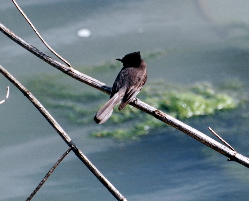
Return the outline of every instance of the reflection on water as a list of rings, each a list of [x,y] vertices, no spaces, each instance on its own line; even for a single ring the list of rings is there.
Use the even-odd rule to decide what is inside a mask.
[[[208,125],[221,135],[241,153],[249,157],[248,144],[248,78],[248,15],[249,3],[242,1],[167,1],[162,0],[150,1],[143,0],[133,1],[96,1],[92,2],[60,0],[54,1],[41,1],[33,0],[19,3],[47,42],[76,68],[88,67],[113,60],[129,52],[140,50],[145,53],[172,49],[164,56],[148,62],[149,81],[163,80],[175,84],[190,85],[205,81],[215,85],[228,82],[232,88],[239,82],[241,106],[236,110],[219,113],[214,116],[188,119],[184,121],[207,134]],[[119,142],[108,139],[96,139],[88,137],[89,132],[101,128],[97,125],[87,127],[69,124],[55,111],[50,111],[77,144],[112,183],[130,200],[248,200],[248,180],[245,176],[247,169],[233,162],[227,162],[225,157],[220,155],[178,131],[167,126],[158,133],[151,133],[137,141]],[[0,186],[1,200],[25,200],[52,165],[67,148],[66,146],[32,105],[10,84],[10,98],[0,108],[1,135],[0,166]],[[49,179],[33,200],[115,200],[110,194],[71,153]],[[25,85],[29,82],[30,76],[40,76],[44,73],[60,75],[60,73],[15,44],[2,34],[0,34],[0,63],[5,67]],[[43,51],[48,52],[27,25],[10,1],[4,1],[0,7],[0,21],[17,34]],[[110,73],[97,73],[90,75],[111,85],[118,71],[114,70]],[[87,90],[91,89],[62,75],[60,81],[73,85],[76,89]],[[9,83],[0,75],[0,94],[4,94],[5,88]],[[82,29],[90,30],[90,37],[78,37],[77,32]]]

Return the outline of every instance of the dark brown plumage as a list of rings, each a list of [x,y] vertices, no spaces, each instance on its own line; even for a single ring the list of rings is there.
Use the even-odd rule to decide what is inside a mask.
[[[123,63],[123,67],[119,73],[113,85],[111,94],[110,99],[97,113],[94,118],[96,123],[101,124],[107,121],[112,114],[114,107],[121,101],[120,105],[119,105],[118,109],[121,110],[129,103],[133,100],[140,91],[144,85],[147,79],[147,75],[146,64],[141,57],[140,52],[134,52],[124,56],[122,59],[116,59]]]

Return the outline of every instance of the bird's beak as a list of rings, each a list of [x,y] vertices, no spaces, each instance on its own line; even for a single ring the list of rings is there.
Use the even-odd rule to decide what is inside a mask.
[[[118,59],[120,58],[116,59],[117,60],[122,62],[122,59]]]

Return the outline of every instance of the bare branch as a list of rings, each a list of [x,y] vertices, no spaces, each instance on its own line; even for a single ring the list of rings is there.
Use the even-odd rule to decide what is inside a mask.
[[[29,24],[36,34],[48,49],[57,57],[65,63],[70,67],[71,65],[68,61],[63,58],[50,47],[42,37],[39,33],[35,27],[26,15],[22,10],[15,0],[12,0],[12,1],[16,7],[23,16],[25,19]]]
[[[26,200],[26,201],[30,201],[39,190],[47,180],[52,173],[53,173],[56,168],[60,163],[68,154],[72,149],[71,146],[60,158],[53,166],[45,176],[43,179],[36,188]]]
[[[33,104],[47,120],[50,124],[57,132],[69,147],[71,147],[76,156],[84,163],[87,167],[97,178],[110,192],[116,199],[122,201],[126,201],[126,198],[108,181],[104,176],[91,162],[82,152],[71,139],[69,136],[63,129],[50,114],[44,107],[36,98],[33,94],[29,91],[4,68],[0,65],[0,72],[22,92]]]
[[[236,150],[228,143],[221,137],[210,127],[207,128],[212,132],[210,133],[212,133],[222,142],[232,150],[236,152]]]
[[[110,94],[111,90],[111,88],[107,86],[106,85],[106,84],[95,79],[76,70],[71,67],[69,67],[53,59],[49,56],[42,52],[40,50],[33,46],[28,43],[21,38],[16,35],[2,24],[0,22],[0,31],[2,32],[12,40],[14,41],[36,56],[43,60],[54,67],[72,77],[91,86],[100,90],[108,94]]]
[[[147,104],[136,98],[135,101],[131,102],[130,104],[135,107],[149,114],[171,126],[179,130],[197,140],[209,147],[231,159],[249,168],[249,158],[246,157],[234,151],[197,130],[174,118],[167,114]],[[48,56],[19,37],[12,32],[0,23],[0,30],[11,39],[29,51],[49,64],[54,67],[66,74],[86,84],[104,92],[110,95],[111,89],[106,84],[95,79],[76,70],[71,67],[66,66]]]
[[[4,98],[1,102],[0,100],[0,104],[4,103],[8,98],[9,96],[9,86],[7,86],[6,95],[5,100]]]

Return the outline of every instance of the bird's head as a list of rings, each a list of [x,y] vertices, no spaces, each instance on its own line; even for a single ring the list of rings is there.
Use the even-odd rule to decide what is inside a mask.
[[[122,62],[124,67],[138,67],[140,64],[142,60],[141,58],[140,51],[136,52],[130,53],[126,55],[121,59],[115,59]]]

